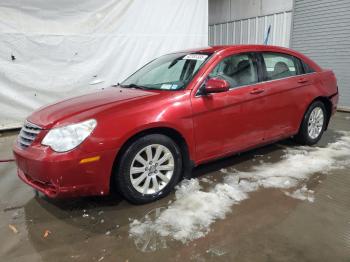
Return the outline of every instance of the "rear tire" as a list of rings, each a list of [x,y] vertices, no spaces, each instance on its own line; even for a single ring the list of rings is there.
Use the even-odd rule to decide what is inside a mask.
[[[328,115],[324,103],[320,101],[314,101],[309,107],[305,114],[302,122],[300,128],[299,132],[294,139],[299,143],[303,145],[313,145],[317,143],[321,138],[323,134],[326,127],[327,119]]]
[[[140,138],[135,141],[123,152],[117,169],[114,175],[117,187],[122,195],[130,202],[134,204],[145,204],[159,199],[164,197],[170,193],[180,179],[182,171],[182,157],[181,152],[177,144],[170,137],[160,134],[151,134]]]

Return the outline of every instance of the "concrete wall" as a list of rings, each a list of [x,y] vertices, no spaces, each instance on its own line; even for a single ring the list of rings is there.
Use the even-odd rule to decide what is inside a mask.
[[[293,7],[293,0],[209,0],[209,25],[250,18],[255,17],[264,16],[277,13],[291,11]]]

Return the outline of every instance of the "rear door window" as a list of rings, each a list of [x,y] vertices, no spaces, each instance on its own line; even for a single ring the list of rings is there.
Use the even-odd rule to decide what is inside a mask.
[[[292,56],[286,54],[278,53],[262,53],[262,56],[265,64],[266,72],[266,77],[265,77],[267,81],[272,80],[280,79],[294,76],[302,74],[301,73],[301,68],[300,61],[296,58]]]

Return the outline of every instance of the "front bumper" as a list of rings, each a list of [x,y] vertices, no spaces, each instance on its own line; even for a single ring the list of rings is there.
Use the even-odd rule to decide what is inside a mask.
[[[87,153],[81,150],[77,149],[64,153],[56,153],[49,148],[38,144],[26,148],[22,148],[16,143],[13,148],[14,154],[18,169],[18,175],[20,179],[32,187],[52,198],[61,197],[71,197],[97,195],[104,195],[109,193],[110,182],[110,178],[114,161],[116,154],[116,150],[111,150],[91,153]],[[80,163],[82,159],[93,157],[99,156],[99,160],[94,162]]]

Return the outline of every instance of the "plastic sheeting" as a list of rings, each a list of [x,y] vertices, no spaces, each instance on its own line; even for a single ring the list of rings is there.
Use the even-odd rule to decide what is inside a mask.
[[[0,129],[20,126],[27,115],[39,107],[67,97],[76,95],[109,86],[122,80],[138,68],[155,57],[174,51],[207,45],[208,37],[208,5],[207,0],[85,0],[13,0],[9,1],[0,0]]]

